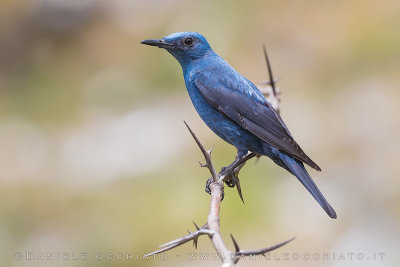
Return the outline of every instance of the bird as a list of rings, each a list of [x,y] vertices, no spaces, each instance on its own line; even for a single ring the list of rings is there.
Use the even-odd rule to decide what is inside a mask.
[[[239,73],[222,58],[215,53],[204,36],[196,32],[177,32],[159,39],[148,39],[141,41],[141,44],[158,47],[166,50],[180,63],[182,70],[187,91],[198,114],[208,127],[219,137],[236,148],[238,152],[233,165],[243,159],[250,153],[259,156],[266,156],[273,160],[277,165],[287,170],[298,179],[331,218],[337,218],[336,212],[327,201],[305,168],[304,163],[320,172],[320,167],[310,159],[294,139],[288,128],[281,117],[266,99],[258,88],[250,81]]]

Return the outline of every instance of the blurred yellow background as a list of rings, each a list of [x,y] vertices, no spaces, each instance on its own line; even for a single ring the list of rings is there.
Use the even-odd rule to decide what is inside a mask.
[[[282,116],[299,144],[323,168],[321,173],[309,169],[310,173],[338,214],[338,220],[331,220],[296,179],[266,158],[248,163],[241,173],[241,182],[246,205],[242,204],[235,189],[227,189],[221,212],[222,233],[231,249],[229,233],[233,233],[243,250],[272,245],[295,236],[296,240],[272,254],[270,259],[240,261],[238,266],[398,266],[400,247],[400,106],[400,1],[225,1],[41,0],[1,0],[0,5],[0,266],[219,266],[219,260],[189,259],[190,253],[213,253],[214,249],[206,237],[200,238],[197,251],[189,244],[168,252],[165,259],[141,259],[145,253],[155,250],[161,244],[186,234],[186,229],[194,229],[192,221],[203,225],[208,212],[209,196],[203,191],[208,171],[197,166],[202,155],[183,124],[185,119],[207,147],[215,146],[213,156],[217,169],[232,162],[236,150],[213,134],[198,117],[186,92],[179,63],[164,51],[138,44],[142,39],[159,38],[177,31],[197,31],[206,36],[214,50],[242,74],[257,84],[268,79],[261,46],[267,46],[275,77],[281,77],[278,84],[282,92]],[[304,256],[328,253],[327,259]],[[48,259],[47,253],[57,254],[54,259]],[[133,255],[133,259],[127,260],[125,255]],[[120,252],[124,259],[116,259]]]

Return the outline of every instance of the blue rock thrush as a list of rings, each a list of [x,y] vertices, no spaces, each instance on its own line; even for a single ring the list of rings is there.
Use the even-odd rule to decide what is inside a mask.
[[[160,39],[145,40],[140,43],[165,49],[177,59],[182,68],[186,87],[195,108],[202,119],[215,134],[238,149],[238,154],[234,163],[240,161],[250,152],[257,155],[265,155],[272,159],[276,164],[287,170],[296,177],[307,189],[331,218],[337,218],[336,213],[324,197],[304,167],[303,163],[319,171],[320,167],[308,157],[296,142],[280,116],[274,109],[255,85],[236,71],[223,59],[214,52],[205,38],[201,34],[193,32],[178,32]]]

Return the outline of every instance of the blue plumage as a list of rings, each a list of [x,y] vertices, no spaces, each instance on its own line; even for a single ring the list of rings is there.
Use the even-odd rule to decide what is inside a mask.
[[[175,57],[181,64],[187,90],[197,112],[210,129],[227,142],[235,146],[238,150],[238,158],[245,156],[249,151],[261,155],[265,155],[271,158],[275,163],[284,168],[297,177],[324,209],[331,218],[336,218],[336,213],[328,203],[307,172],[303,164],[304,162],[315,169],[320,170],[319,166],[309,158],[295,141],[279,115],[270,105],[256,86],[237,72],[223,59],[214,53],[207,41],[201,34],[190,32],[182,32],[173,34],[157,40],[143,40],[143,44],[157,46],[165,49]]]

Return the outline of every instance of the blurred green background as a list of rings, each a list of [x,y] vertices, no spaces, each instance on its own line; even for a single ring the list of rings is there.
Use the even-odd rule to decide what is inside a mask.
[[[331,220],[295,178],[265,158],[251,162],[241,171],[241,182],[246,205],[242,204],[234,189],[227,189],[221,212],[222,233],[231,249],[229,233],[233,233],[243,249],[265,247],[296,236],[296,240],[277,251],[270,260],[241,261],[238,266],[355,266],[398,266],[400,246],[400,140],[400,89],[400,1],[224,1],[44,0],[1,0],[0,5],[0,266],[218,266],[221,262],[213,260],[189,260],[189,253],[214,253],[213,247],[206,237],[200,239],[197,251],[189,243],[166,254],[168,259],[141,259],[144,253],[154,250],[161,244],[185,234],[187,229],[194,229],[192,221],[203,224],[208,213],[209,197],[203,190],[209,172],[197,166],[202,156],[183,124],[185,118],[207,147],[215,145],[213,156],[218,168],[231,162],[236,151],[214,135],[198,117],[186,92],[180,67],[176,61],[164,51],[138,44],[142,39],[159,38],[177,31],[196,31],[204,34],[215,51],[241,73],[257,84],[268,79],[261,47],[265,43],[282,92],[281,115],[304,150],[324,169],[321,173],[310,169],[310,173],[338,214],[338,220]],[[329,253],[329,259],[307,259],[307,253]],[[58,253],[58,259],[47,260],[47,253]],[[361,253],[365,258],[350,258],[348,253]],[[374,259],[374,253],[384,253],[384,258]],[[132,254],[134,259],[126,260],[126,254]],[[283,259],[283,253],[288,253],[289,260]],[[124,260],[116,259],[121,252]]]

